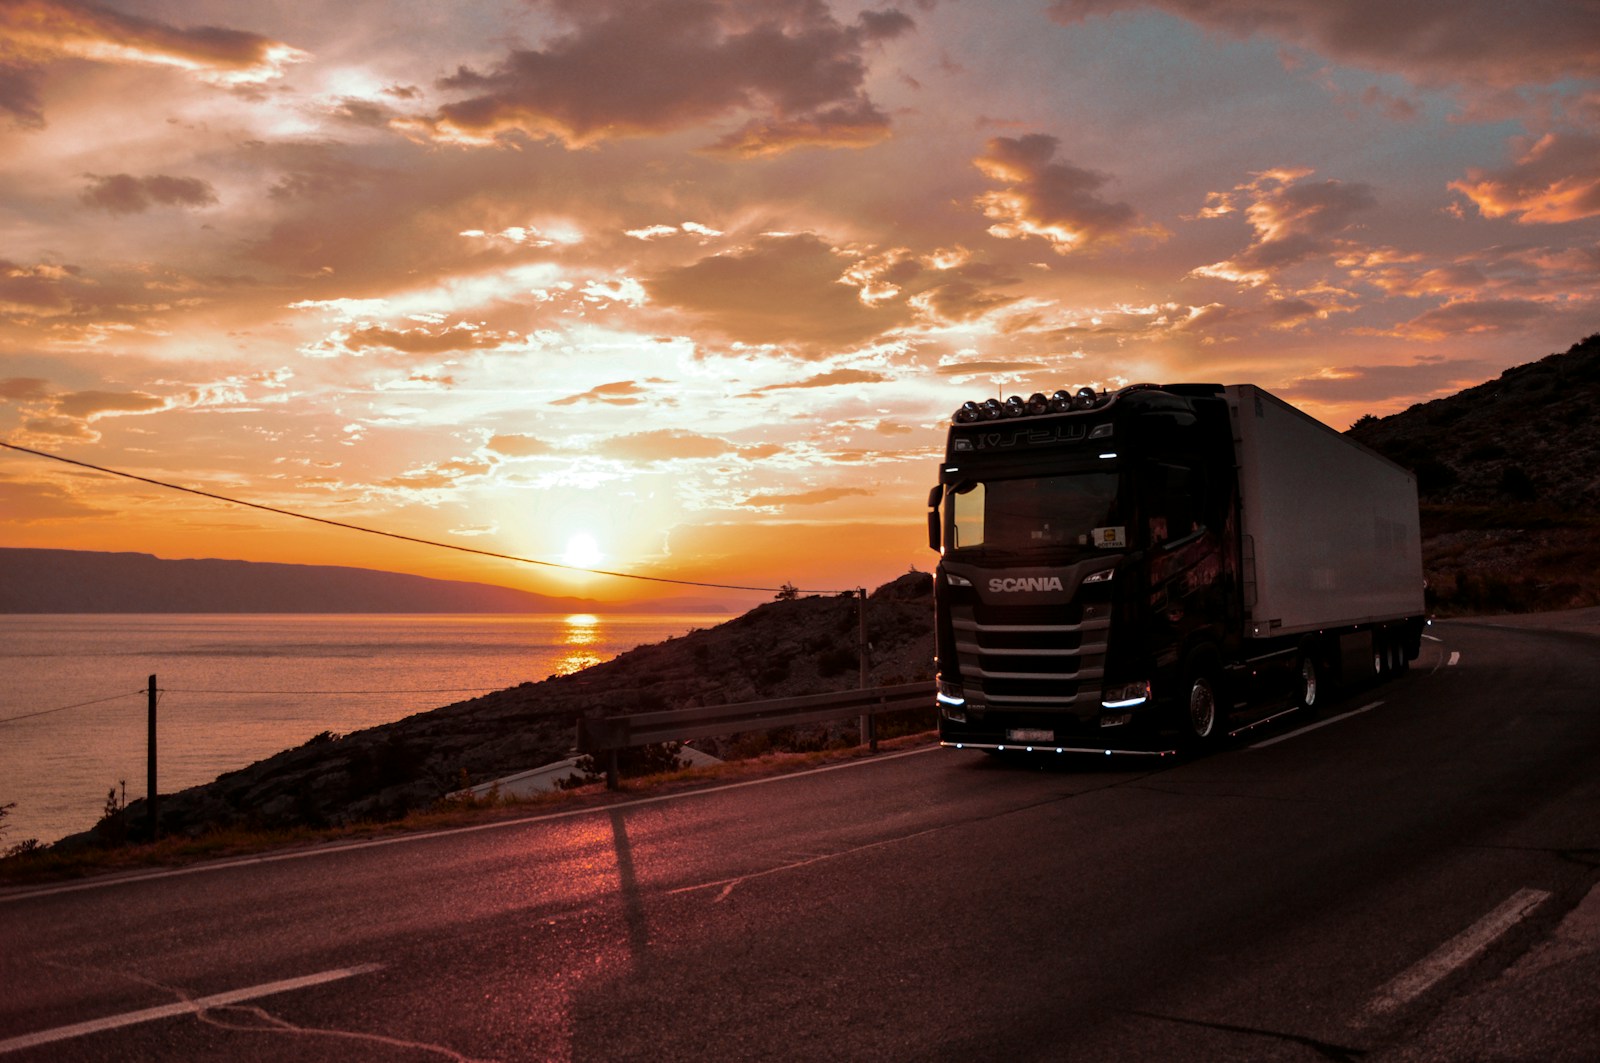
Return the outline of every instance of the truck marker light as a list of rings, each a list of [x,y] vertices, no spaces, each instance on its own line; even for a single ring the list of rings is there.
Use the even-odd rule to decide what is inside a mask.
[[[1117,459],[1118,455],[1116,452],[1106,452],[1098,455],[1099,458],[1103,460]]]
[[[1115,573],[1115,569],[1105,569],[1086,576],[1082,582],[1085,584],[1108,582],[1114,578]]]

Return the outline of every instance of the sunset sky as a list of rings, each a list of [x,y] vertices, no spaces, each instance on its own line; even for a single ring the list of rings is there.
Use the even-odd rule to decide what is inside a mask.
[[[0,440],[267,505],[493,552],[694,581],[836,590],[933,567],[922,520],[948,414],[966,398],[1144,381],[1257,382],[1338,427],[1457,391],[1600,331],[1600,4],[1592,0],[1075,0],[993,3],[909,0],[895,7],[815,0],[507,0],[495,3],[0,0]],[[307,524],[0,450],[0,544],[374,567],[609,599],[704,593],[487,559]]]

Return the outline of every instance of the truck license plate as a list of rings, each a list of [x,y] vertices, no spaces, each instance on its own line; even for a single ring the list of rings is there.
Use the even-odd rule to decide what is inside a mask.
[[[1054,742],[1054,730],[1035,728],[1015,728],[1007,730],[1007,741],[1028,742]]]

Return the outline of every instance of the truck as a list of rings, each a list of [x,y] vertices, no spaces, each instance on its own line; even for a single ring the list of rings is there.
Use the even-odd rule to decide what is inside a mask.
[[[1415,475],[1253,384],[1136,384],[1112,391],[1084,388],[964,403],[951,418],[938,484],[929,495],[928,544],[940,554],[935,574],[936,697],[941,745],[997,752],[1172,754],[1205,747],[1290,712],[1312,713],[1335,685],[1382,681],[1402,673],[1418,655],[1426,622]]]

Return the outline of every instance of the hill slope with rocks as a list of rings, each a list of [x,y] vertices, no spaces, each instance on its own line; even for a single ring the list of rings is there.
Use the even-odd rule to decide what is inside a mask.
[[[1423,548],[1430,609],[1445,614],[1563,609],[1600,604],[1600,335],[1593,335],[1562,353],[1506,370],[1498,379],[1384,418],[1362,417],[1347,434],[1416,473],[1422,510]]]
[[[432,804],[458,788],[556,762],[570,756],[578,718],[710,705],[852,689],[859,685],[857,600],[849,595],[772,601],[718,626],[638,648],[580,672],[529,683],[347,735],[326,734],[207,784],[160,797],[162,832],[196,834],[222,827],[282,828],[389,819]],[[932,579],[927,573],[912,572],[876,590],[865,603],[870,685],[888,685],[932,678]],[[89,832],[55,843],[66,848],[122,836],[137,836],[147,819],[142,798]],[[840,730],[817,727],[790,745],[822,747]]]

